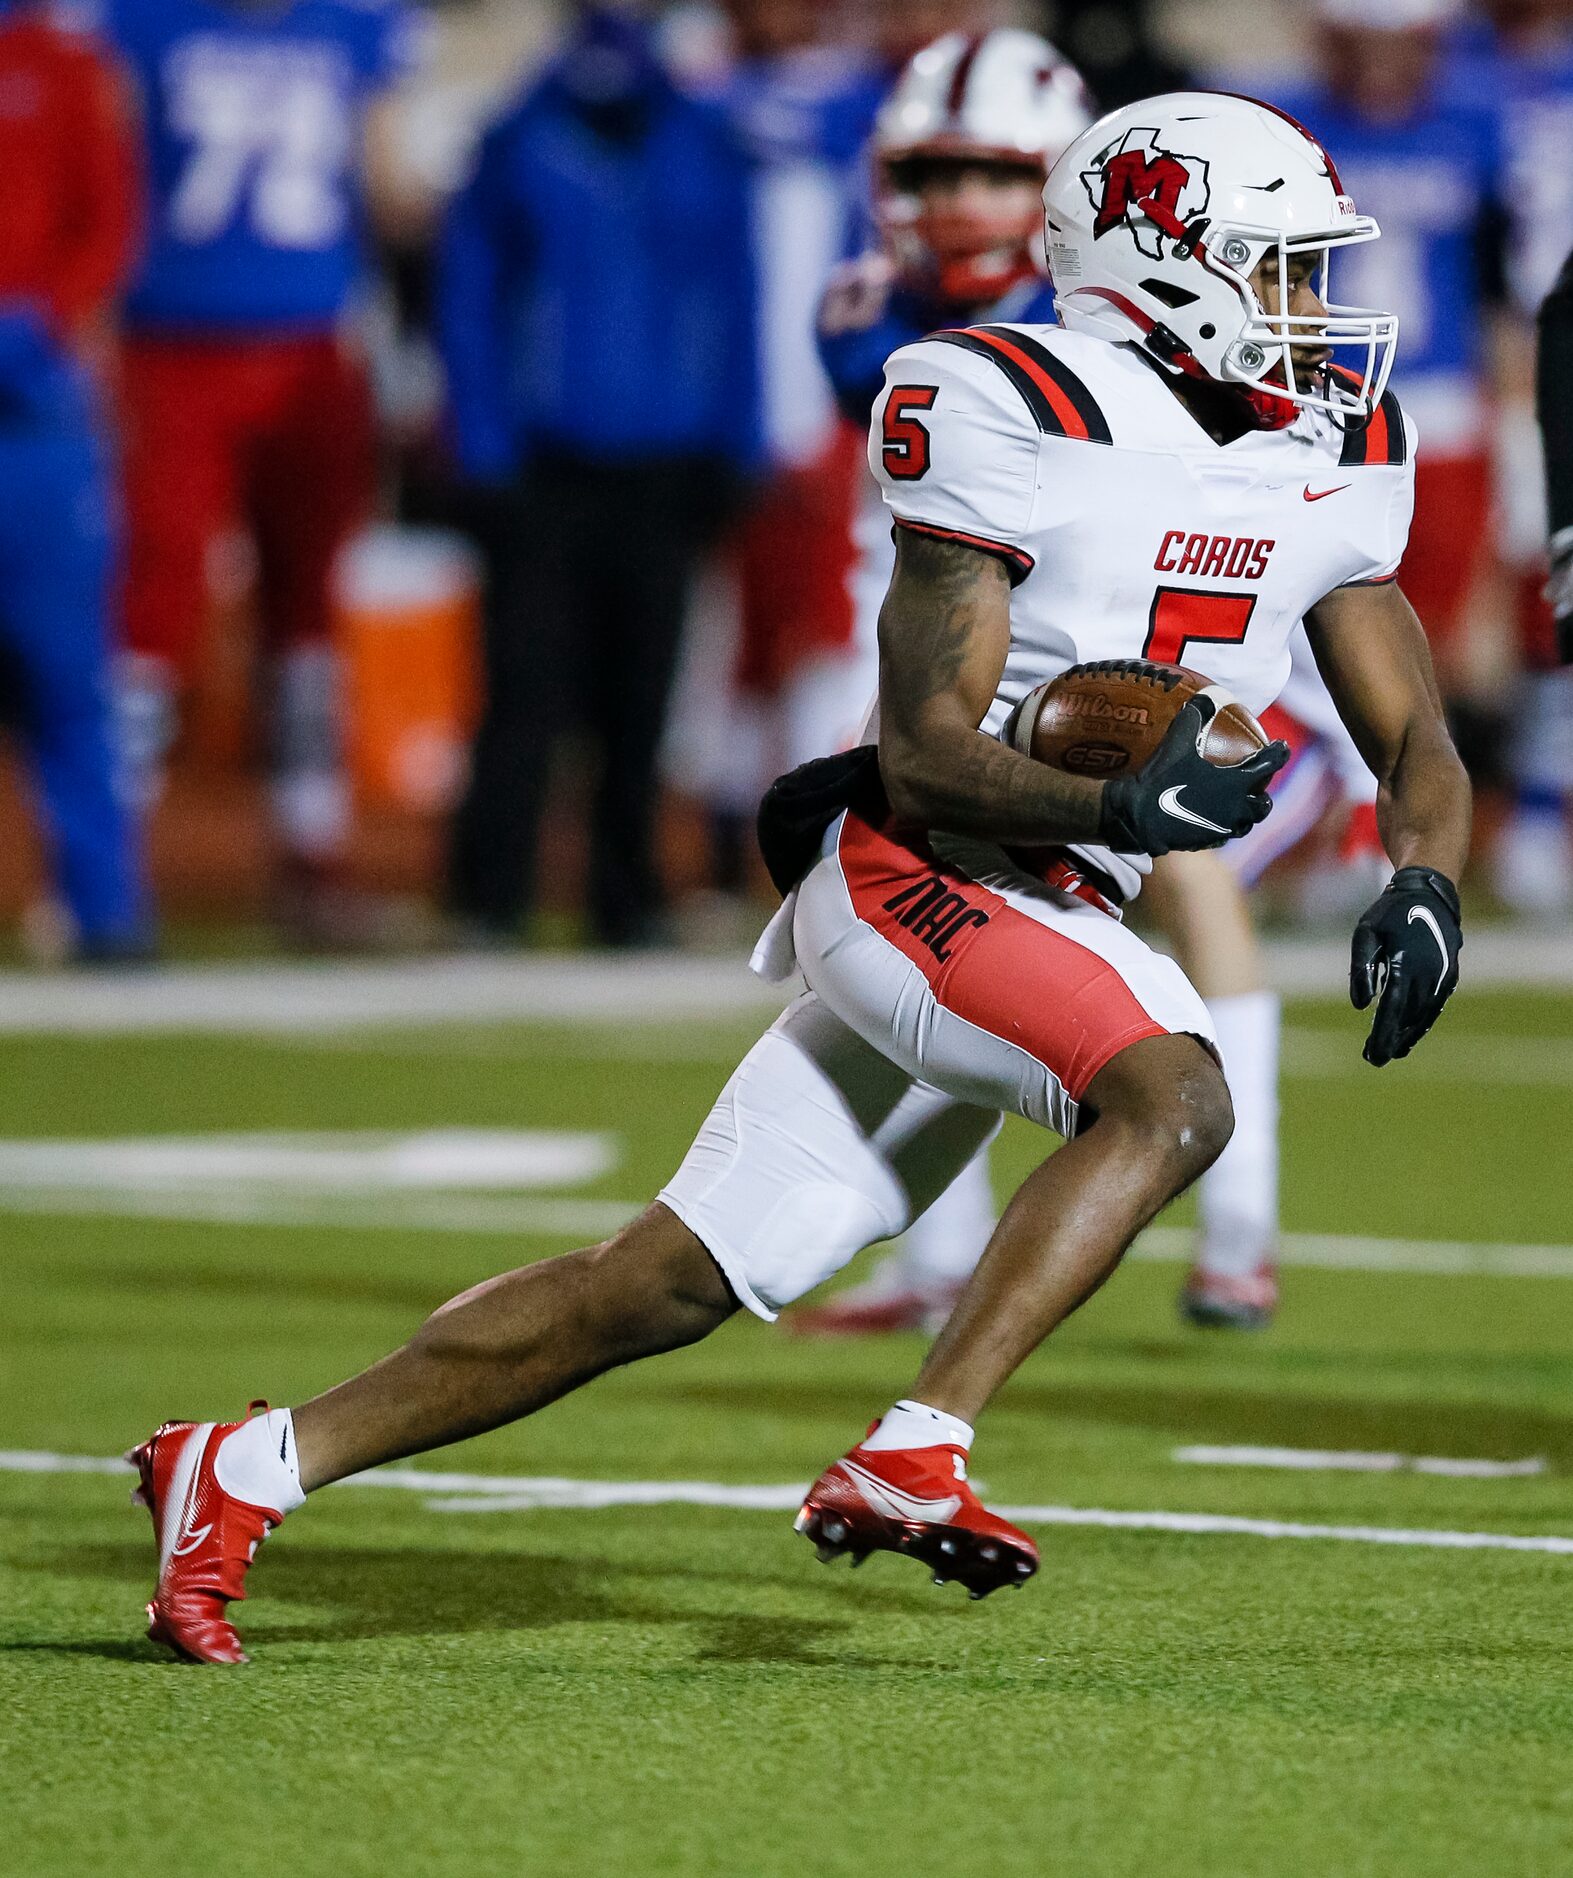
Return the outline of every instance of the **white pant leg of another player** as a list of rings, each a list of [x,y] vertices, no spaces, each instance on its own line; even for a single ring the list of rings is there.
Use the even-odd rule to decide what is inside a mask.
[[[305,644],[286,651],[276,660],[273,675],[272,719],[273,771],[269,788],[270,807],[277,832],[289,851],[318,861],[338,859],[349,837],[352,818],[350,787],[343,760],[343,687],[340,660],[333,647]]]
[[[999,1127],[999,1113],[956,1100],[905,1072],[858,1036],[812,992],[799,998],[750,1051],[725,1087],[676,1174],[658,1196],[702,1240],[746,1308],[769,1320],[839,1271],[864,1247],[899,1234],[982,1151]]]
[[[1276,993],[1263,991],[1208,1000],[1235,1112],[1235,1130],[1229,1145],[1198,1185],[1200,1228],[1196,1262],[1217,1276],[1246,1277],[1273,1256],[1278,1230],[1278,1083],[1282,1008]]]
[[[945,1192],[910,1226],[894,1253],[905,1288],[925,1296],[941,1294],[964,1283],[979,1262],[997,1220],[986,1150],[970,1161]]]
[[[1498,897],[1515,912],[1535,917],[1554,917],[1573,905],[1573,669],[1525,673],[1518,683],[1521,729],[1511,752],[1515,802],[1499,833],[1491,857],[1492,881]]]
[[[1220,853],[1245,888],[1253,888],[1273,864],[1309,835],[1340,791],[1333,754],[1321,738],[1312,738],[1298,749],[1273,783],[1273,812],[1246,835],[1222,848]]]

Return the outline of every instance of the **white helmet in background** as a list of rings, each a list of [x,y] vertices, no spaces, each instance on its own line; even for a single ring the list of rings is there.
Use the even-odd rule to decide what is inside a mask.
[[[1078,73],[1045,39],[1023,30],[1001,29],[979,35],[953,32],[925,47],[912,58],[877,120],[873,144],[879,219],[899,269],[909,281],[957,305],[981,305],[997,299],[1019,281],[1043,273],[1037,205],[1003,214],[961,204],[940,211],[924,203],[918,184],[926,163],[969,162],[1019,170],[1026,176],[1045,178],[1059,156],[1093,120],[1094,108]]]
[[[1330,251],[1378,238],[1378,223],[1357,213],[1326,150],[1298,122],[1268,105],[1227,93],[1178,92],[1140,102],[1099,119],[1058,161],[1044,190],[1049,264],[1060,318],[1068,328],[1139,342],[1166,367],[1242,387],[1266,426],[1282,426],[1307,405],[1358,421],[1372,415],[1385,389],[1397,343],[1398,321],[1391,313],[1330,303],[1327,282]],[[1290,257],[1315,255],[1325,316],[1288,314]],[[1268,313],[1249,278],[1263,259],[1276,264],[1280,311]],[[1333,346],[1354,369],[1323,370],[1318,359]]]

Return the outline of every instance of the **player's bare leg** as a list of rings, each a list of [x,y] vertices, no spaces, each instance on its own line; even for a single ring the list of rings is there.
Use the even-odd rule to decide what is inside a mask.
[[[957,1578],[978,1597],[1005,1584],[1021,1584],[1037,1568],[1037,1549],[1027,1536],[983,1507],[966,1483],[966,1455],[974,1419],[1029,1354],[1108,1278],[1138,1232],[1214,1161],[1231,1136],[1232,1110],[1223,1076],[1211,1054],[1193,1037],[1165,1035],[1129,1046],[1093,1078],[1084,1101],[1084,1122],[1075,1139],[1048,1159],[1019,1189],[907,1398],[810,1489],[797,1523],[825,1558],[885,1549],[908,1553],[932,1567],[938,1579]]]
[[[456,1442],[529,1415],[611,1368],[703,1339],[737,1310],[737,1302],[700,1240],[665,1207],[657,1203],[611,1240],[490,1279],[439,1307],[408,1343],[370,1369],[294,1410],[302,1490],[307,1491],[366,1468]]]
[[[528,1414],[610,1368],[698,1340],[732,1315],[738,1303],[698,1239],[659,1203],[613,1240],[489,1280],[442,1306],[404,1347],[359,1376],[296,1410],[277,1410],[238,1424],[168,1422],[129,1455],[141,1475],[134,1497],[149,1507],[159,1547],[159,1580],[148,1609],[150,1637],[199,1662],[234,1664],[247,1661],[226,1609],[244,1596],[246,1572],[262,1541],[311,1489],[367,1467],[478,1434]]]
[[[921,1370],[913,1392],[917,1400],[972,1423],[998,1389],[1043,1340],[1108,1278],[1138,1232],[1214,1161],[1229,1139],[1233,1117],[1226,1085],[1212,1055],[1192,1037],[1160,1037],[1141,1041],[1114,1058],[1090,1083],[1085,1103],[1097,1118],[1027,1178],[1006,1209],[983,1258]]]

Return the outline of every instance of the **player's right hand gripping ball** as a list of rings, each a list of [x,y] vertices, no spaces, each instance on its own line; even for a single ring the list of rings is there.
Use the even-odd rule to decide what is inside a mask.
[[[1405,1056],[1431,1028],[1457,984],[1462,943],[1460,901],[1454,884],[1440,872],[1420,866],[1399,868],[1377,900],[1363,913],[1354,933],[1351,969],[1351,998],[1356,1009],[1364,1010],[1377,998],[1381,999],[1363,1053],[1365,1060],[1378,1067]]]
[[[1055,768],[1105,780],[1100,838],[1114,851],[1161,855],[1171,850],[1215,847],[1249,830],[1271,810],[1266,784],[1289,757],[1287,745],[1270,741],[1253,715],[1226,691],[1188,668],[1142,659],[1092,661],[1069,668],[1028,695],[1012,713],[1000,735],[1014,747]]]
[[[1266,742],[1252,755],[1238,762],[1215,762],[1208,754],[1210,730],[1221,709],[1218,699],[1204,691],[1186,700],[1156,750],[1135,776],[1115,778],[1105,785],[1100,836],[1112,850],[1161,856],[1171,851],[1215,848],[1248,832],[1271,812],[1270,780],[1290,757],[1289,747],[1280,741]]]

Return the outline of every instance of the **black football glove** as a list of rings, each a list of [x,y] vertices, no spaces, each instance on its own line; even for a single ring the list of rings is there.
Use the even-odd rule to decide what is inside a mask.
[[[1266,792],[1270,779],[1290,759],[1289,747],[1273,741],[1251,757],[1235,765],[1214,765],[1202,753],[1206,732],[1218,710],[1214,699],[1200,695],[1190,698],[1176,716],[1155,752],[1136,775],[1110,781],[1104,788],[1099,839],[1115,851],[1162,856],[1170,851],[1214,848],[1246,833],[1269,814],[1273,803]]]
[[[1550,543],[1550,570],[1544,593],[1555,617],[1557,630],[1557,656],[1563,664],[1573,664],[1573,527],[1565,527],[1554,533]]]
[[[1399,868],[1381,895],[1360,918],[1353,937],[1350,991],[1355,1008],[1364,1011],[1377,997],[1381,999],[1362,1054],[1367,1062],[1379,1067],[1406,1055],[1431,1028],[1458,982],[1462,938],[1459,897],[1453,883],[1437,871],[1420,866]]]

